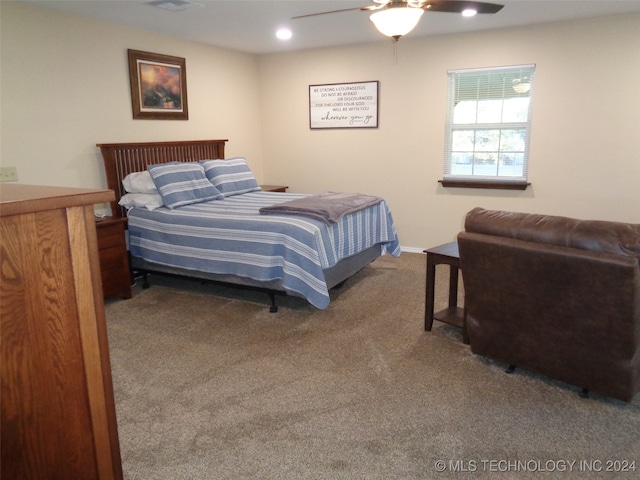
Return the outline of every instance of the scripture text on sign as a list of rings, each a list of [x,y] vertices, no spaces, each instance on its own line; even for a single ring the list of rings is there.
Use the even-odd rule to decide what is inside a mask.
[[[378,81],[369,82],[317,85],[309,85],[310,116],[310,129],[335,128],[378,128]]]

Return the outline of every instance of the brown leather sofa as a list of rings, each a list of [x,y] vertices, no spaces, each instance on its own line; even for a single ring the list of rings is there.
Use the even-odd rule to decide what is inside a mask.
[[[458,235],[460,262],[465,291],[465,304],[467,311],[467,326],[471,349],[474,353],[547,376],[582,388],[584,393],[591,391],[629,402],[640,389],[640,225],[601,221],[586,221],[563,217],[487,210],[476,208],[468,213],[465,219],[465,231]]]

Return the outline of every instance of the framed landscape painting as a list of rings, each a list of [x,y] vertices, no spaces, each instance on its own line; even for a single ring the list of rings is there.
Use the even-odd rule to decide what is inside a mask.
[[[184,58],[128,49],[128,53],[133,119],[188,120],[187,88],[186,77],[186,63]]]

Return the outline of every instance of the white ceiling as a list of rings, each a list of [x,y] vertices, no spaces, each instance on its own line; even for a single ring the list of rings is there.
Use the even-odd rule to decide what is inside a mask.
[[[29,3],[70,13],[171,36],[246,52],[259,54],[360,43],[391,41],[377,32],[368,18],[370,13],[358,10],[291,20],[296,16],[341,9],[354,8],[370,5],[372,0],[189,0],[195,5],[187,11],[174,12],[147,5],[148,0],[21,0]],[[426,12],[415,30],[407,36],[413,37],[509,27],[593,17],[640,13],[640,0],[489,0],[506,5],[498,14],[465,18],[457,14],[433,12]],[[277,39],[274,32],[280,27],[289,27],[293,33],[293,38],[286,42]]]

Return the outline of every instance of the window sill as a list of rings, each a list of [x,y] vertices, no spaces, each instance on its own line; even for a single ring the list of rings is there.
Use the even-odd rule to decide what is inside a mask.
[[[496,181],[452,180],[443,179],[438,181],[443,187],[462,188],[496,189],[507,190],[525,190],[532,183],[528,182],[510,182]]]

